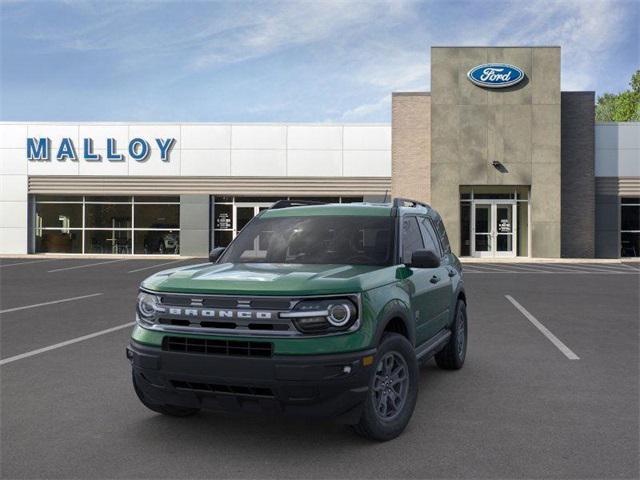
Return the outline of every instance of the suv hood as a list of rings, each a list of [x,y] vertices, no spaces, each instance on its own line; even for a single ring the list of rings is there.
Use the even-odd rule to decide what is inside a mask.
[[[312,265],[256,263],[230,264],[232,263],[216,264],[206,263],[159,272],[144,281],[141,287],[156,291],[184,293],[256,295],[308,295],[354,293],[371,289],[394,281],[396,267],[388,267],[357,265]]]

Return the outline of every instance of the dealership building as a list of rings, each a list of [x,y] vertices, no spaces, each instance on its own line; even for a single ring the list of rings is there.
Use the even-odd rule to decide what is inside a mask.
[[[289,124],[0,122],[0,254],[51,253],[100,254],[173,254],[203,256],[214,246],[225,246],[250,219],[278,199],[309,199],[335,202],[380,201],[395,195],[428,202],[443,215],[454,252],[463,257],[614,258],[640,256],[640,123],[594,123],[595,92],[561,92],[560,47],[433,47],[431,51],[431,92],[397,92],[392,94],[392,124]]]

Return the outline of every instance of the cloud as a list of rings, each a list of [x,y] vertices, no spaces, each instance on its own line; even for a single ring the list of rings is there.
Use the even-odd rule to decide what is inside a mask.
[[[637,27],[629,24],[628,20],[633,18],[634,9],[637,14],[638,3],[613,0],[566,0],[562,1],[538,0],[537,1],[498,3],[489,16],[481,21],[474,19],[466,19],[457,30],[462,34],[450,36],[449,43],[453,44],[534,46],[539,45],[559,45],[562,49],[563,72],[562,87],[567,90],[595,88],[595,73],[605,62],[601,60],[628,36],[630,30]],[[637,58],[638,47],[636,43],[635,48]]]
[[[217,120],[223,108],[238,120],[304,119],[312,122],[327,116],[344,121],[377,121],[390,119],[390,92],[395,91],[425,91],[430,89],[430,45],[561,45],[563,58],[562,89],[625,89],[627,80],[608,75],[612,70],[630,70],[638,61],[638,14],[640,3],[636,0],[573,0],[413,1],[409,0],[369,1],[326,0],[266,1],[104,2],[67,0],[58,2],[2,2],[3,78],[5,88],[15,88],[5,98],[30,97],[53,92],[61,99],[79,86],[87,97],[81,102],[89,108],[103,108],[104,98],[139,98],[127,116],[125,99],[118,116],[133,118],[163,108],[165,118],[184,111],[185,117]],[[37,84],[43,65],[50,70],[45,89]],[[63,66],[74,73],[71,79],[63,74]],[[22,90],[26,82],[31,90]]]
[[[378,100],[371,103],[366,103],[355,107],[344,112],[341,116],[341,120],[346,121],[362,120],[370,117],[381,112],[390,111],[391,101],[391,95],[389,93]],[[377,117],[380,115],[375,115]]]

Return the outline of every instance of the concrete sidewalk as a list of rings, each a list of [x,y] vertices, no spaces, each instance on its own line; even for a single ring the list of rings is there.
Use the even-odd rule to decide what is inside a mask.
[[[582,258],[542,258],[522,257],[500,258],[485,258],[461,257],[460,260],[463,263],[476,263],[480,264],[485,263],[489,263],[493,264],[498,263],[510,264],[527,263],[555,263],[578,264],[582,263],[597,264],[607,264],[636,263],[640,263],[640,258],[635,258],[629,257],[622,259]]]

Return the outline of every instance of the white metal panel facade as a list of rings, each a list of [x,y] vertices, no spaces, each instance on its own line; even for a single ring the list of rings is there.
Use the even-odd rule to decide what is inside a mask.
[[[116,177],[155,177],[167,180],[188,177],[252,177],[250,184],[263,177],[266,188],[273,180],[290,178],[292,190],[305,179],[317,177],[323,182],[345,179],[350,186],[352,177],[367,177],[366,188],[372,189],[372,179],[388,180],[391,174],[391,126],[387,124],[360,125],[312,124],[203,124],[104,123],[100,122],[76,123],[46,122],[20,123],[0,122],[0,254],[15,254],[28,253],[28,177],[85,177],[99,181],[100,177],[109,177],[111,184]],[[50,159],[45,161],[27,161],[27,138],[49,138],[51,147]],[[149,141],[150,153],[143,162],[131,158],[128,151],[129,142],[136,137]],[[56,160],[56,153],[63,138],[71,138],[78,160]],[[168,161],[162,161],[155,138],[175,138]],[[114,139],[117,153],[125,154],[122,161],[107,161],[107,138]],[[83,158],[85,137],[92,139],[93,152],[100,156],[100,161],[88,161]],[[343,184],[339,182],[330,189],[333,194]],[[309,185],[302,185],[303,191],[311,191]]]
[[[595,171],[596,177],[640,177],[640,122],[628,122],[624,123],[600,123],[595,126],[595,143],[596,147],[595,158]]]

